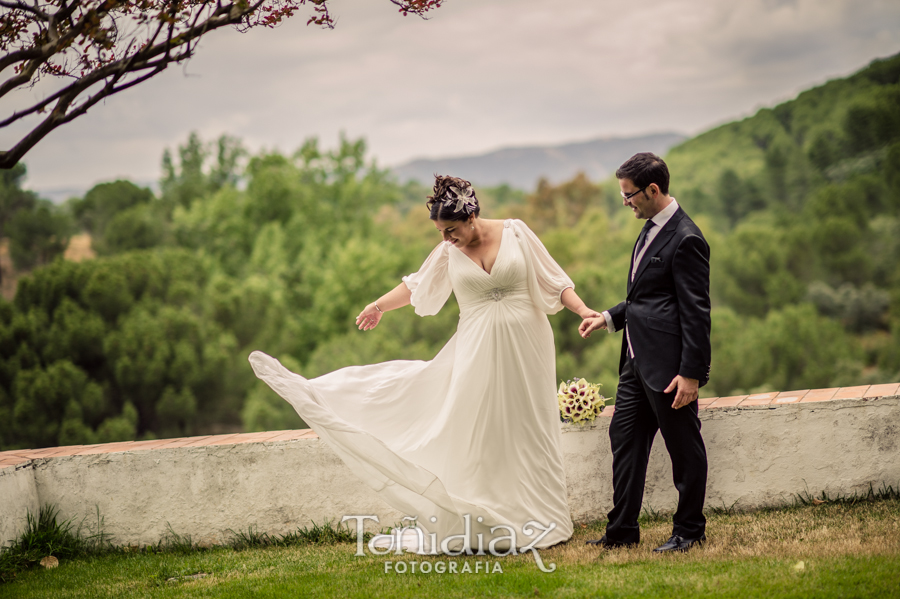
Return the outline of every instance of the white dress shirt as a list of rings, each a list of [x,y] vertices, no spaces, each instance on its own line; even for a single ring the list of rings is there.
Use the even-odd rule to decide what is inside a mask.
[[[634,258],[631,273],[632,282],[636,272],[643,257],[651,243],[677,210],[679,205],[673,196],[670,203],[661,211],[651,218],[655,226],[650,229],[646,235],[646,240],[640,252]],[[607,325],[607,330],[609,333],[616,332],[611,315],[608,311],[604,311],[602,314],[606,321]],[[634,358],[634,352],[628,334],[626,323],[626,337],[628,341],[629,352]]]

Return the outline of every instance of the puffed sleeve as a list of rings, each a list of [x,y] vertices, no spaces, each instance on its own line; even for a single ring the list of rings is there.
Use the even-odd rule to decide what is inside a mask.
[[[430,254],[418,271],[402,278],[403,281],[411,291],[411,302],[417,315],[426,316],[437,314],[446,302],[452,290],[452,287],[448,271],[449,251],[449,243],[443,241]]]
[[[561,297],[563,291],[567,288],[574,288],[574,283],[550,255],[543,244],[537,236],[522,220],[512,219],[511,224],[516,236],[525,256],[528,275],[529,290],[533,301],[540,310],[547,314],[554,314],[563,308]]]

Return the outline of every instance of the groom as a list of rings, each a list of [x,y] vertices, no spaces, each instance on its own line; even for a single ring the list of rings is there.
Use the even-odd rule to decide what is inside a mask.
[[[609,429],[613,458],[613,503],[604,537],[587,543],[610,549],[639,543],[638,517],[641,509],[649,453],[657,429],[661,432],[672,461],[674,483],[679,495],[671,538],[654,552],[684,551],[706,540],[703,508],[707,476],[707,458],[698,415],[698,388],[709,380],[711,348],[710,343],[709,248],[699,228],[669,194],[669,172],[664,160],[651,153],[638,153],[623,164],[616,172],[624,205],[632,210],[636,218],[647,220],[635,244],[628,279],[626,300],[597,317],[584,320],[579,329],[585,339],[597,328],[613,332],[624,329],[615,409]]]

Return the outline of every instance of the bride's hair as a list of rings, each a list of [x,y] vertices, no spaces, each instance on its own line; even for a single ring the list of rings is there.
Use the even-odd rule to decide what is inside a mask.
[[[426,204],[430,211],[430,220],[457,221],[466,221],[472,213],[478,218],[480,212],[480,206],[470,182],[460,178],[449,176],[435,175],[435,182],[432,196],[428,196]]]

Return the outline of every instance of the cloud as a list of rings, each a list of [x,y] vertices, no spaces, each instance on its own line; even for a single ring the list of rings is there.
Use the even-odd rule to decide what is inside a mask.
[[[217,31],[204,41],[199,55],[185,67],[175,67],[51,134],[26,159],[32,188],[85,185],[119,176],[155,180],[162,150],[183,141],[192,129],[209,139],[225,132],[243,138],[251,148],[296,149],[307,136],[319,136],[324,145],[332,145],[342,130],[352,137],[364,136],[381,164],[397,163],[414,157],[460,155],[516,144],[555,143],[604,136],[666,131],[694,133],[789,97],[810,86],[855,71],[874,58],[899,51],[900,5],[896,0],[646,0],[640,4],[611,0],[571,0],[563,4],[534,0],[452,0],[426,20],[399,16],[388,0],[332,0],[338,22],[335,31],[307,27],[301,13],[276,30]]]

